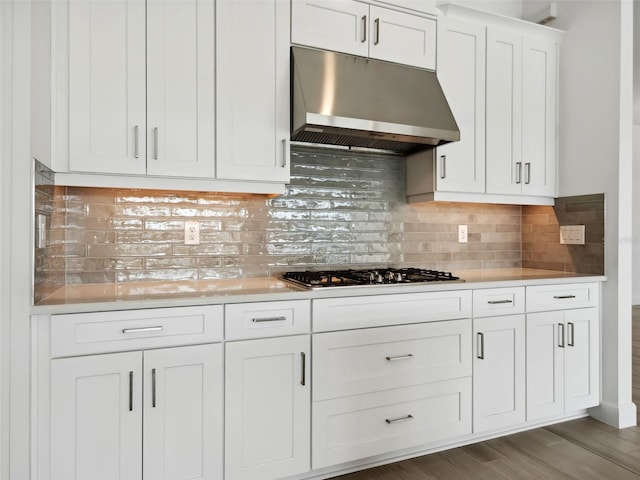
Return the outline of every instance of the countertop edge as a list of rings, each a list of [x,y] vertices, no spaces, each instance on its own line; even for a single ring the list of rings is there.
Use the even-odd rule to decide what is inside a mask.
[[[559,271],[557,276],[528,274],[518,278],[509,278],[503,277],[470,279],[464,282],[447,282],[398,286],[392,285],[334,288],[314,290],[304,290],[293,287],[280,292],[214,294],[176,298],[150,298],[89,302],[83,302],[31,306],[31,315],[47,315],[147,309],[213,305],[241,303],[315,299],[398,294],[493,288],[504,288],[518,286],[603,282],[607,280],[606,275],[596,275],[564,274]]]

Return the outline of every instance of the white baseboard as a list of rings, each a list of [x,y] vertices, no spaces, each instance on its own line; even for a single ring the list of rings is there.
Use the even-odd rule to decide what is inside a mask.
[[[637,416],[636,405],[632,402],[620,405],[616,405],[606,402],[602,402],[599,406],[589,409],[590,416],[597,420],[617,428],[625,428],[637,425]]]

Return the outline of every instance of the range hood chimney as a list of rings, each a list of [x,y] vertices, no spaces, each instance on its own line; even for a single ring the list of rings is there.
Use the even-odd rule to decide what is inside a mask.
[[[348,55],[297,47],[292,47],[292,116],[291,140],[295,141],[397,151],[406,155],[460,139],[458,128],[435,73],[422,69]]]

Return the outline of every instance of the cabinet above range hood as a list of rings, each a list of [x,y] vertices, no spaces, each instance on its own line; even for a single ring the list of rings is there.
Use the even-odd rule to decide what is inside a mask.
[[[348,55],[297,47],[292,47],[292,121],[291,140],[295,141],[387,150],[408,154],[460,139],[459,130],[435,73],[417,68]]]

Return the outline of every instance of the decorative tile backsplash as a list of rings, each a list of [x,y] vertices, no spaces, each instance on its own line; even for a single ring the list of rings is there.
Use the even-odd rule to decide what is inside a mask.
[[[262,195],[41,186],[36,188],[36,210],[47,211],[48,239],[46,248],[36,250],[36,303],[63,284],[126,282],[172,279],[210,279],[270,276],[287,270],[374,266],[417,266],[447,270],[511,267],[521,267],[525,253],[522,247],[523,228],[533,235],[539,233],[533,222],[544,213],[547,223],[554,210],[506,205],[451,203],[431,203],[408,205],[405,201],[405,160],[398,156],[301,147],[292,148],[292,178],[285,194],[272,198]],[[538,263],[544,268],[552,264],[568,269],[566,262],[545,261],[547,249],[528,245],[548,239],[534,236],[527,241],[526,260],[528,266]],[[184,225],[187,220],[200,222],[200,245],[184,245]],[[457,244],[457,224],[468,224],[468,244]]]
[[[595,274],[604,274],[604,194],[589,195],[557,198],[554,207],[541,207],[527,206],[523,207],[522,232],[522,253],[523,267]],[[563,245],[559,243],[560,225],[585,225],[585,245]]]

